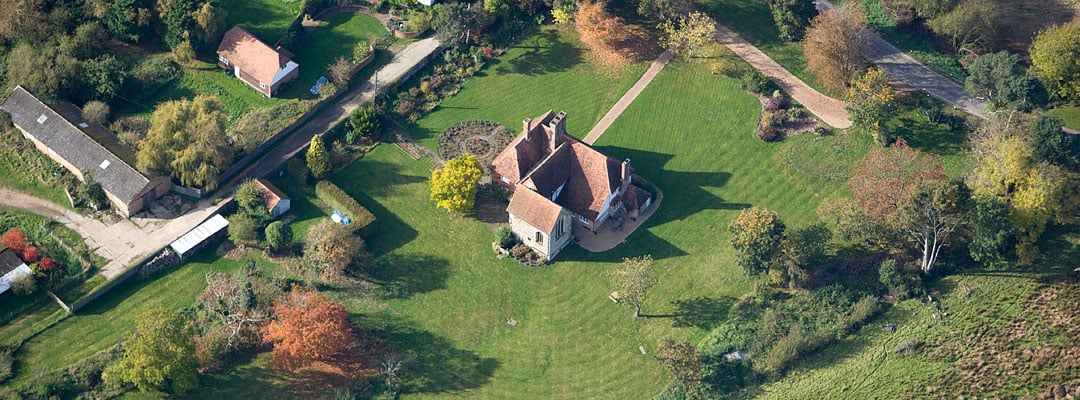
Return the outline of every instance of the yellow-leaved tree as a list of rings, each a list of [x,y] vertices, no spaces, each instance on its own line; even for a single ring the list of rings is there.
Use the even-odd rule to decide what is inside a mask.
[[[434,170],[431,177],[431,200],[435,201],[437,207],[445,209],[450,212],[466,212],[472,209],[474,205],[479,181],[483,173],[479,162],[472,154],[466,153],[448,161],[444,167]]]

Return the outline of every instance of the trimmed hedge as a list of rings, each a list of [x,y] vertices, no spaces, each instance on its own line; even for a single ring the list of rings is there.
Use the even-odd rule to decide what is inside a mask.
[[[350,196],[333,183],[326,180],[322,180],[317,183],[315,189],[316,196],[322,201],[332,208],[341,211],[344,215],[349,217],[352,221],[347,227],[363,236],[367,236],[370,232],[372,223],[376,220],[375,216],[357,202],[354,198]]]

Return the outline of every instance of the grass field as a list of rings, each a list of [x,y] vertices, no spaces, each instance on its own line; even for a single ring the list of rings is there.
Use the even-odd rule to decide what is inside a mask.
[[[282,91],[282,97],[295,98],[303,98],[310,97],[309,89],[319,77],[328,75],[326,67],[334,63],[340,55],[351,61],[353,49],[358,40],[367,39],[369,41],[388,32],[377,19],[367,14],[339,14],[330,17],[310,34],[306,36],[297,49],[294,60],[300,64],[298,79]]]
[[[1049,110],[1047,114],[1063,119],[1066,127],[1076,130],[1080,130],[1080,106],[1072,105],[1062,105]]]
[[[519,131],[523,118],[535,118],[550,109],[568,111],[567,130],[573,134],[584,136],[588,131],[641,75],[646,68],[646,64],[635,64],[620,72],[599,71],[585,60],[585,49],[578,43],[575,32],[549,29],[544,30],[522,41],[501,56],[492,60],[466,84],[456,96],[445,100],[426,116],[407,128],[408,133],[432,150],[436,151],[438,135],[453,124],[469,119],[493,120],[506,126],[513,132]]]
[[[270,46],[274,45],[286,31],[299,12],[302,2],[298,1],[266,0],[220,0],[220,4],[214,4],[228,11],[226,22],[227,30],[238,25],[252,33]]]
[[[88,305],[77,314],[67,318],[24,343],[16,355],[15,375],[9,383],[17,385],[32,379],[39,370],[51,370],[68,366],[88,356],[117,344],[124,334],[134,327],[134,318],[150,307],[162,306],[172,310],[178,310],[193,304],[206,285],[204,276],[207,271],[231,271],[239,266],[241,262],[217,257],[213,253],[215,245],[200,253],[188,263],[147,278],[134,277]]]

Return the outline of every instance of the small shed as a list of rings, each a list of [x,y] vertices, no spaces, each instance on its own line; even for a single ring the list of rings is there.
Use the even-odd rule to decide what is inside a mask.
[[[218,213],[170,244],[170,248],[182,259],[187,258],[201,248],[212,239],[219,236],[225,232],[225,229],[228,225],[228,221]]]
[[[15,280],[21,277],[33,273],[30,269],[19,257],[15,252],[0,243],[0,293],[6,292]]]
[[[290,198],[274,185],[266,179],[258,178],[255,182],[261,193],[268,211],[273,219],[276,219],[287,212],[291,209],[291,202]]]

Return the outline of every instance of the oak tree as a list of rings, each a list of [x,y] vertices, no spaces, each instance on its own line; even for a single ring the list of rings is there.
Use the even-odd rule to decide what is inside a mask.
[[[329,300],[317,292],[295,286],[273,309],[273,320],[264,328],[263,339],[273,345],[270,361],[271,368],[295,371],[319,361],[331,361],[355,347],[357,340],[352,322],[348,320],[348,313],[344,307]]]
[[[752,207],[742,210],[736,218],[728,225],[728,231],[732,235],[731,243],[736,252],[736,262],[749,276],[753,277],[769,270],[773,261],[774,255],[778,249],[786,227],[778,214],[764,208]]]
[[[431,178],[431,200],[436,202],[436,206],[449,212],[462,213],[472,210],[478,188],[478,184],[483,173],[479,162],[471,153],[465,153],[448,161],[444,166],[433,171]]]
[[[135,331],[129,334],[122,344],[123,354],[120,360],[103,371],[102,377],[106,382],[131,384],[141,391],[164,391],[182,395],[198,385],[197,363],[194,354],[194,345],[192,332],[187,322],[176,313],[160,307],[154,307],[137,316]]]

